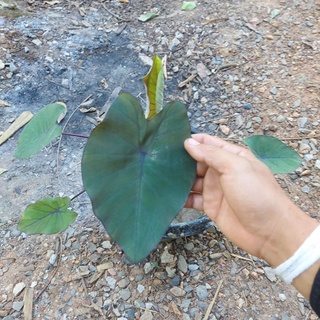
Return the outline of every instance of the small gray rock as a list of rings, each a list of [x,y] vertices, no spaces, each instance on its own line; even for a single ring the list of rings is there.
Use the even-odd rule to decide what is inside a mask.
[[[181,297],[185,295],[187,293],[184,290],[177,286],[173,287],[170,290],[170,291],[173,295],[177,297]]]
[[[286,121],[286,119],[283,115],[279,115],[276,119],[276,120],[278,123],[282,123]]]
[[[190,242],[188,244],[187,242],[184,246],[185,249],[189,251],[193,250],[194,248],[194,244]]]
[[[245,103],[243,106],[243,107],[245,110],[249,110],[252,109],[253,105],[250,103]]]
[[[174,260],[174,255],[170,254],[167,249],[165,249],[161,256],[161,263],[168,264],[173,262]]]
[[[153,315],[150,311],[146,311],[141,315],[140,320],[152,320],[154,319]]]
[[[125,289],[123,289],[119,291],[119,294],[122,299],[126,301],[127,300],[131,297],[131,293],[129,289],[127,288]]]
[[[206,287],[207,286],[202,285],[199,285],[196,289],[196,291],[197,295],[200,300],[203,300],[207,299],[208,295],[208,291]]]
[[[52,265],[54,265],[57,259],[57,255],[54,253],[50,256],[49,263]]]
[[[151,272],[155,267],[154,263],[148,262],[144,265],[144,270],[145,274],[147,274]]]
[[[138,283],[137,289],[139,293],[141,293],[145,291],[145,287],[143,285],[139,284]]]
[[[286,299],[286,295],[282,293],[279,294],[279,298],[281,301],[285,301]]]
[[[125,288],[129,285],[130,281],[128,278],[125,278],[118,281],[118,286],[121,288]]]
[[[190,264],[189,263],[188,268],[190,271],[194,271],[199,269],[199,265],[195,264]]]
[[[24,304],[24,302],[22,301],[14,301],[12,305],[12,309],[16,310],[14,311],[19,311],[23,308]]]
[[[277,88],[276,87],[272,87],[270,90],[270,93],[274,95],[278,94],[277,93]]]
[[[14,237],[19,236],[21,233],[21,231],[14,229],[16,230],[12,230],[11,232],[11,236]]]
[[[294,101],[293,106],[296,107],[300,107],[301,103],[301,101],[302,100],[298,99]]]
[[[305,156],[304,154],[304,159],[308,162],[313,159],[314,156],[311,154],[306,154]]]
[[[305,128],[308,121],[308,118],[306,117],[299,117],[297,121],[299,128]]]
[[[112,245],[110,241],[103,241],[101,245],[104,249],[111,249],[112,247]]]
[[[114,289],[116,284],[116,279],[113,278],[109,276],[108,275],[105,279],[108,285],[111,289]]]
[[[13,295],[15,296],[19,295],[26,286],[24,282],[19,282],[21,283],[18,283],[14,286],[13,291]]]
[[[174,276],[170,281],[170,285],[173,286],[178,286],[180,284],[181,280],[180,276],[178,275]]]
[[[179,270],[183,272],[183,273],[187,273],[188,267],[187,263],[185,259],[182,255],[179,255],[178,260],[177,266]]]
[[[269,280],[273,282],[276,282],[277,280],[277,278],[273,268],[269,267],[264,267],[263,269],[265,274],[268,279]]]
[[[307,194],[310,193],[310,188],[307,186],[303,186],[301,189],[301,191]]]

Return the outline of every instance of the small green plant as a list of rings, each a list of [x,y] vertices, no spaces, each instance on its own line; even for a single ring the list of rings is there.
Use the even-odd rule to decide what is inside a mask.
[[[81,165],[83,185],[92,203],[94,213],[102,223],[108,233],[121,248],[132,262],[138,262],[145,258],[152,251],[162,238],[175,216],[180,212],[187,198],[196,175],[196,162],[184,151],[183,141],[190,136],[190,125],[184,105],[178,101],[163,104],[164,74],[161,58],[154,56],[153,65],[148,74],[143,78],[147,94],[147,104],[145,114],[138,100],[129,93],[121,93],[112,104],[104,119],[91,133],[84,149]],[[57,197],[42,199],[28,206],[24,212],[18,226],[20,230],[29,234],[41,233],[50,234],[65,230],[75,219],[78,214],[68,209],[73,199]],[[62,103],[48,105],[38,112],[20,134],[18,145],[15,156],[21,158],[30,158],[55,138],[63,134],[60,123],[61,116],[66,110]],[[265,162],[274,173],[286,173],[294,170],[302,163],[299,155],[276,138],[264,136],[252,136],[244,140],[258,158]]]

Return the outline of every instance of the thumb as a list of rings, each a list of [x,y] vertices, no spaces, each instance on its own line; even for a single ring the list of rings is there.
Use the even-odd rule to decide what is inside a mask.
[[[205,163],[206,165],[215,169],[220,173],[224,173],[227,169],[236,164],[239,160],[243,160],[241,156],[237,155],[222,148],[211,144],[203,144],[192,138],[190,138],[184,141],[184,146],[186,150],[190,155],[192,157],[197,161],[201,163]]]

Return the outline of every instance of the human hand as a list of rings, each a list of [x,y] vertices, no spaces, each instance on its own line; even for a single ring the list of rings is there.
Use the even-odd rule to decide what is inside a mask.
[[[266,260],[273,265],[278,265],[294,252],[295,248],[300,245],[300,240],[304,238],[303,233],[296,244],[291,241],[292,245],[287,251],[281,252],[278,247],[282,240],[287,241],[295,231],[302,233],[299,229],[299,222],[304,219],[305,214],[293,204],[285,194],[274,178],[270,170],[247,149],[229,143],[216,137],[203,134],[197,134],[185,141],[185,149],[197,162],[197,177],[185,206],[204,211],[216,224],[221,231],[236,245],[249,253]],[[297,222],[293,227],[292,221]],[[305,232],[307,237],[308,228]]]

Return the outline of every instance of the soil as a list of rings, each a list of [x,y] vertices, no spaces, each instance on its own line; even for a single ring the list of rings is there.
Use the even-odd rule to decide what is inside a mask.
[[[180,100],[185,102],[193,129],[236,141],[253,134],[268,134],[282,139],[302,155],[303,163],[295,173],[276,177],[290,198],[314,219],[320,219],[320,143],[319,76],[320,30],[320,3],[315,0],[269,0],[261,2],[241,0],[199,0],[194,11],[181,11],[181,0],[164,1],[142,0],[83,1],[37,0],[16,1],[6,0],[0,2],[0,130],[4,132],[23,111],[37,112],[44,105],[58,101],[64,101],[68,107],[66,131],[88,135],[94,126],[96,117],[109,105],[119,90],[128,91],[144,100],[144,91],[141,79],[148,71],[148,56],[166,54],[168,75],[166,100]],[[72,137],[63,137],[60,148],[57,141],[29,160],[14,159],[13,155],[18,139],[18,132],[0,147],[0,167],[8,170],[0,175],[0,316],[4,319],[28,319],[28,302],[32,304],[32,319],[274,319],[317,319],[306,300],[293,289],[276,278],[266,263],[236,248],[214,227],[199,235],[161,242],[144,262],[131,265],[94,216],[88,199],[84,193],[73,204],[73,209],[80,214],[75,223],[60,235],[44,236],[28,236],[16,229],[19,218],[27,204],[47,196],[72,196],[81,191],[80,160],[85,141]],[[157,11],[159,16],[147,22],[138,21],[140,14]],[[94,107],[99,111],[92,114],[80,113],[79,106],[85,102],[87,108]]]

